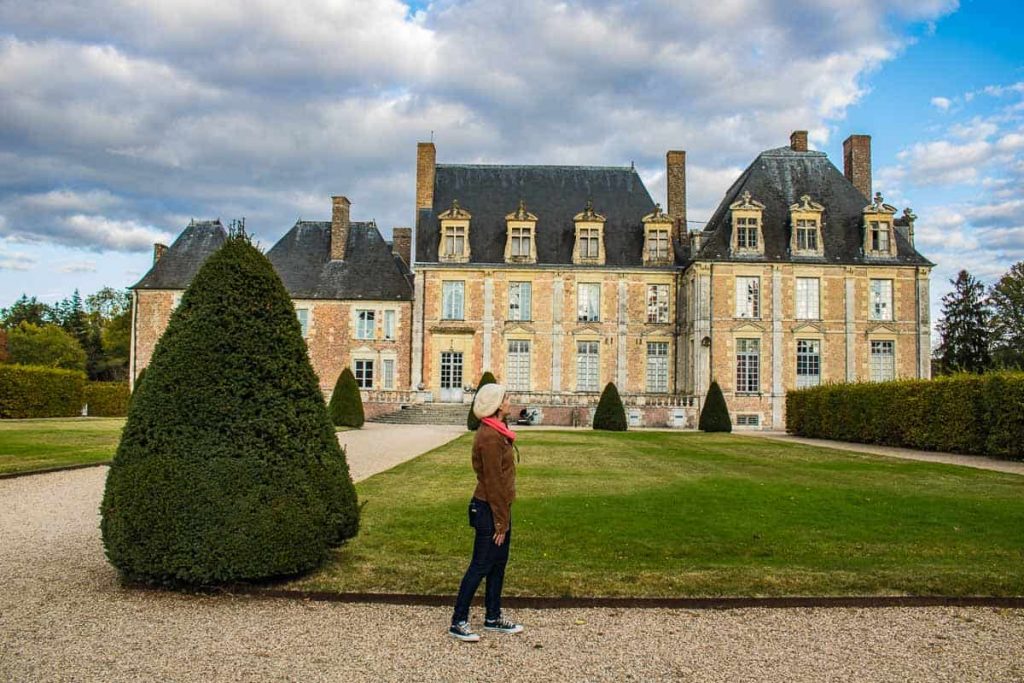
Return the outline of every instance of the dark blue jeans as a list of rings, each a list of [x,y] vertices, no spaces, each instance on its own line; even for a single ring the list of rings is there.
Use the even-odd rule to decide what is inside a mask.
[[[470,604],[481,581],[486,578],[485,601],[486,619],[495,619],[501,616],[501,595],[511,539],[511,517],[509,521],[509,529],[501,546],[495,544],[493,537],[495,531],[492,510],[487,502],[473,498],[469,505],[469,523],[475,530],[475,536],[472,560],[461,582],[452,619],[453,624],[463,621],[468,621]]]

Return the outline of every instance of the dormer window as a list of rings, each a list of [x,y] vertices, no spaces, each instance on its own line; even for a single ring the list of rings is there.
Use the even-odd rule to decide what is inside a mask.
[[[790,247],[791,251],[794,255],[802,255],[819,256],[823,255],[823,242],[821,230],[824,206],[812,200],[809,195],[802,195],[799,202],[790,206],[790,217],[792,229],[792,235]]]
[[[744,191],[740,200],[731,204],[730,208],[732,219],[733,234],[731,248],[734,253],[743,254],[764,254],[762,220],[765,204],[753,199],[749,191]]]
[[[593,209],[592,202],[588,200],[584,211],[574,216],[576,238],[573,256],[573,263],[587,265],[603,265],[605,261],[605,251],[603,241],[603,229],[606,218]]]
[[[671,236],[671,230],[674,220],[661,210],[660,204],[655,204],[655,211],[643,217],[645,236],[645,241],[643,259],[645,265],[667,265],[672,263]]]
[[[441,239],[439,247],[439,261],[446,262],[464,263],[469,261],[470,255],[469,232],[471,214],[465,209],[460,206],[457,200],[453,200],[451,208],[438,216],[441,226]]]
[[[896,246],[893,234],[893,218],[896,211],[895,207],[884,203],[881,193],[876,193],[872,204],[865,207],[863,211],[864,219],[864,247],[865,255],[871,257],[891,258],[896,256]]]
[[[506,215],[507,235],[505,253],[505,262],[524,263],[536,263],[535,230],[537,217],[526,210],[524,201],[520,199],[517,211]]]

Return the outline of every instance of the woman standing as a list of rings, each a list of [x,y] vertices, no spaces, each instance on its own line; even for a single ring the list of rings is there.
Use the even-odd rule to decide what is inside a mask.
[[[469,523],[476,530],[472,560],[462,580],[454,609],[449,634],[457,639],[468,642],[480,641],[480,636],[471,629],[469,623],[470,603],[481,581],[486,578],[484,630],[513,634],[521,632],[524,627],[501,617],[501,594],[511,539],[511,504],[515,497],[515,460],[513,443],[517,435],[505,425],[504,418],[511,410],[504,386],[499,384],[486,384],[477,391],[473,405],[474,414],[482,421],[475,435],[472,451],[472,464],[477,477],[477,485],[469,506]]]

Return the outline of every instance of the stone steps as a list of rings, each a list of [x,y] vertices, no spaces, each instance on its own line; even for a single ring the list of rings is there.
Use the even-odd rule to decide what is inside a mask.
[[[394,424],[416,424],[465,425],[469,408],[469,404],[419,404],[374,417],[368,421],[377,423]]]

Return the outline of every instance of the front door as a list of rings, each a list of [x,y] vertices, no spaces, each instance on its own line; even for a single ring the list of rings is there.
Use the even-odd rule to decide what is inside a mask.
[[[440,401],[445,402],[461,403],[463,399],[463,352],[447,351],[441,353],[440,374]]]

